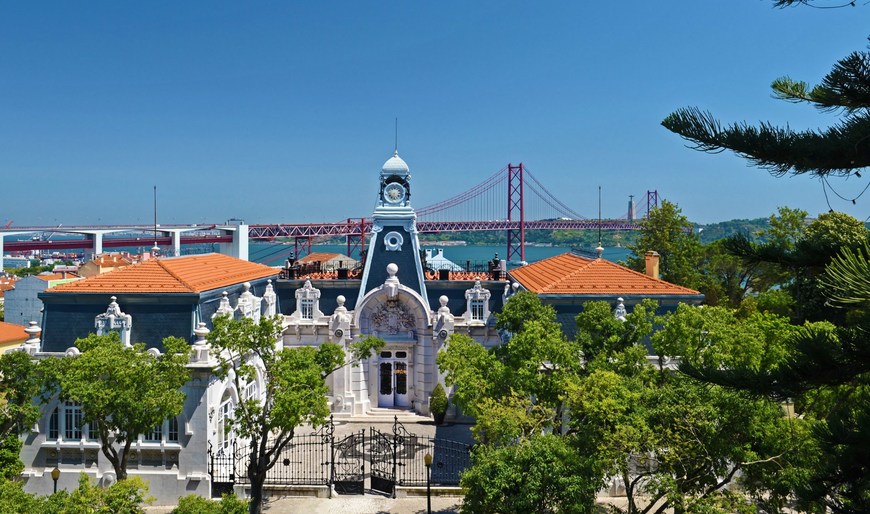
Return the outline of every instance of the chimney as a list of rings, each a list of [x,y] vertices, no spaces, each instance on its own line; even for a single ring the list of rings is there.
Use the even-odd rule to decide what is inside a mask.
[[[646,275],[656,279],[660,279],[659,270],[659,261],[660,257],[658,253],[654,251],[647,251],[645,255],[645,263]]]

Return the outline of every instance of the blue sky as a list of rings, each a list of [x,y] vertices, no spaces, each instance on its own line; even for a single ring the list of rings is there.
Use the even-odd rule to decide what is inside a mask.
[[[399,117],[399,150],[412,169],[417,207],[460,193],[511,162],[523,161],[547,187],[574,210],[595,217],[598,185],[602,187],[604,217],[623,214],[628,195],[656,189],[697,223],[766,216],[782,205],[803,208],[814,214],[828,210],[819,181],[805,177],[775,178],[730,154],[709,155],[686,149],[684,141],[658,124],[670,111],[687,105],[709,109],[724,121],[766,120],[800,129],[824,126],[836,118],[808,107],[771,99],[769,82],[783,74],[816,83],[838,58],[866,47],[870,6],[828,10],[805,8],[774,9],[768,0],[631,1],[611,2],[2,2],[0,10],[0,221],[15,219],[15,225],[148,222],[152,215],[152,186],[158,185],[161,223],[216,222],[238,216],[252,223],[329,221],[372,213],[380,167],[393,151],[394,118]],[[870,215],[870,193],[855,204],[832,199],[833,207],[863,219]],[[870,176],[831,182],[844,197],[856,196]]]

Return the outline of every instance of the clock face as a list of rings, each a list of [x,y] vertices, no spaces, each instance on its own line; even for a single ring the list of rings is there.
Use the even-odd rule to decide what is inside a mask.
[[[398,203],[404,200],[406,194],[405,189],[401,184],[395,183],[390,183],[384,190],[384,196],[386,201],[393,204]]]

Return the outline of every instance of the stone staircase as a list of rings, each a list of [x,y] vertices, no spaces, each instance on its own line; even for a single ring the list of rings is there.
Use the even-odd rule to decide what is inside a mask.
[[[383,408],[375,407],[370,409],[368,414],[364,415],[354,415],[349,418],[349,422],[374,424],[387,423],[392,423],[396,417],[402,424],[424,423],[433,423],[433,418],[430,416],[422,416],[409,409]]]

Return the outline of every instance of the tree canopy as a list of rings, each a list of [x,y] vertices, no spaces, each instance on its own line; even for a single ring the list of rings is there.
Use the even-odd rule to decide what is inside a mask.
[[[0,476],[10,479],[16,477],[24,469],[19,457],[21,445],[19,435],[33,426],[39,416],[39,406],[33,401],[42,388],[42,379],[36,363],[28,353],[21,351],[13,351],[0,355],[0,397],[2,404],[0,408]]]
[[[490,351],[466,336],[453,333],[437,361],[453,389],[453,401],[478,419],[473,433],[480,444],[474,449],[472,466],[461,479],[467,491],[464,512],[593,512],[595,493],[606,485],[606,477],[614,477],[613,485],[625,492],[629,505],[611,510],[635,514],[667,511],[750,512],[758,505],[777,506],[784,501],[797,468],[791,426],[776,403],[698,381],[650,361],[646,342],[657,322],[655,301],[646,300],[634,306],[622,321],[615,317],[609,302],[587,302],[576,319],[578,338],[571,342],[562,335],[552,310],[542,306],[532,293],[510,297],[498,322],[513,329],[508,342]],[[789,321],[772,315],[756,313],[740,321],[730,309],[683,307],[652,340],[666,357],[689,351],[709,356],[716,363],[751,362],[754,367],[775,366],[784,356],[781,331]],[[730,493],[725,488],[740,477],[746,477],[747,496]],[[695,341],[702,332],[708,341],[715,341],[715,350],[702,349]]]
[[[55,388],[60,398],[81,404],[83,420],[99,438],[102,452],[111,463],[119,480],[126,479],[130,446],[141,434],[145,434],[171,417],[181,414],[185,397],[181,388],[189,379],[188,364],[190,348],[187,342],[177,337],[168,337],[163,340],[164,353],[157,355],[145,350],[144,344],[125,345],[115,331],[104,335],[93,334],[75,341],[75,346],[82,352],[78,355],[52,358],[43,362],[51,379],[49,386]]]
[[[805,479],[791,485],[804,505],[817,504],[838,513],[870,512],[870,390],[866,387],[870,376],[870,328],[868,283],[862,275],[868,268],[867,231],[862,222],[832,210],[802,230],[798,237],[774,238],[760,245],[744,237],[732,237],[725,244],[729,251],[749,263],[761,263],[779,270],[783,282],[780,290],[793,297],[792,322],[805,323],[786,337],[786,358],[776,368],[756,369],[739,364],[726,368],[710,362],[685,362],[681,369],[705,381],[773,399],[792,401],[800,415],[817,422],[812,428],[815,465],[807,466]],[[826,129],[798,131],[764,122],[758,126],[740,123],[723,126],[712,114],[693,107],[676,110],[661,123],[690,142],[695,149],[710,152],[731,150],[774,175],[855,176],[870,162],[870,51],[859,51],[840,59],[816,87],[784,76],[772,82],[774,97],[791,102],[809,104],[821,111],[840,113],[839,123]],[[775,0],[778,7],[815,4],[807,0]],[[797,226],[793,223],[786,231],[794,233]]]
[[[241,399],[228,421],[240,436],[249,441],[247,448],[247,474],[251,484],[251,499],[248,512],[259,514],[262,509],[264,484],[267,472],[277,463],[283,449],[292,441],[297,427],[303,424],[320,427],[330,414],[327,402],[328,387],[323,379],[334,371],[346,365],[352,365],[383,346],[383,341],[370,336],[349,345],[350,355],[346,355],[342,347],[333,343],[323,343],[317,347],[282,348],[280,343],[281,321],[279,317],[263,317],[256,323],[250,318],[235,319],[228,316],[219,316],[214,319],[214,328],[207,337],[218,357],[219,364],[215,372],[219,378],[229,380],[238,391],[244,391],[247,384],[258,381],[258,374],[262,372],[265,389],[261,394]]]
[[[701,256],[701,246],[697,235],[693,233],[692,225],[676,204],[664,200],[660,206],[651,210],[647,219],[640,222],[641,230],[636,242],[629,247],[634,253],[627,260],[627,266],[639,272],[645,272],[645,255],[647,251],[656,251],[660,256],[660,276],[663,280],[690,288],[697,288],[700,277],[696,268]]]

